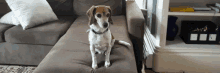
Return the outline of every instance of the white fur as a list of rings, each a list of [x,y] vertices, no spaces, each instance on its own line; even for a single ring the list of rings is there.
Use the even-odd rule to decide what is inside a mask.
[[[119,43],[122,44],[126,45],[127,46],[132,46],[130,44],[124,41],[120,40],[119,39]]]

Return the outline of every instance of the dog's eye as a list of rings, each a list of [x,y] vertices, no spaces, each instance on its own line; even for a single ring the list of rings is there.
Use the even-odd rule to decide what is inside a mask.
[[[105,15],[108,17],[111,15],[109,14]]]
[[[97,17],[101,18],[101,14],[97,14]]]

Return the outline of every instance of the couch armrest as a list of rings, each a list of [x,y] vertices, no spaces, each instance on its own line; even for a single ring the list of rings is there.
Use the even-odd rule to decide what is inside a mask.
[[[143,56],[143,42],[144,28],[144,24],[145,20],[143,14],[141,10],[138,6],[135,1],[126,1],[126,16],[127,22],[128,32],[134,48],[134,50],[137,66],[138,73],[141,73],[142,66]]]
[[[126,15],[128,30],[129,34],[140,39],[144,38],[143,37],[144,29],[143,25],[144,27],[144,22],[145,20],[143,14],[141,10],[138,6],[135,1],[127,1],[126,4]]]

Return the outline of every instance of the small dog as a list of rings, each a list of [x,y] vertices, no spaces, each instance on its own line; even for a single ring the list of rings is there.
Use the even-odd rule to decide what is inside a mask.
[[[119,44],[123,44],[127,46],[130,46],[130,44],[124,41],[119,40],[115,40],[112,34],[111,33],[109,28],[110,24],[113,24],[113,22],[111,18],[111,10],[110,6],[100,5],[95,6],[93,5],[86,13],[89,18],[89,22],[88,24],[90,28],[90,29],[87,30],[87,34],[89,32],[88,38],[90,43],[90,48],[92,59],[92,68],[95,69],[97,68],[97,64],[96,53],[101,54],[105,54],[105,67],[109,67],[110,65],[110,53],[113,46],[115,42],[118,42]]]

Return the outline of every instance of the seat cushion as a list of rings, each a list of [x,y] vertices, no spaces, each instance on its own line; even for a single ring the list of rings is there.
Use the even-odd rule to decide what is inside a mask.
[[[40,45],[24,44],[15,44],[6,42],[2,42],[1,44],[0,42],[0,64],[9,64],[26,65],[38,65],[44,58],[49,52],[52,48],[53,46],[44,45]]]
[[[93,5],[106,5],[111,7],[112,11],[112,15],[121,15],[122,13],[123,8],[122,10],[122,3],[123,5],[122,1],[124,0],[74,0],[73,4],[74,12],[78,15],[86,15],[87,10]]]
[[[45,23],[35,27],[25,30],[23,30],[21,26],[16,26],[11,28],[5,32],[5,36],[6,38],[5,37],[6,42],[22,44],[35,44],[42,45],[40,44],[49,45],[54,45],[59,39],[68,29],[72,23],[73,21],[72,16],[58,16],[59,20]]]
[[[83,45],[68,47],[66,47],[65,50],[62,48],[55,47],[56,49],[55,51],[54,48],[53,48],[41,62],[35,70],[35,72],[33,73],[94,73],[92,72],[97,73],[137,73],[135,60],[134,56],[126,47],[116,44],[115,47],[117,48],[113,48],[111,52],[110,59],[111,65],[109,68],[105,68],[104,64],[105,58],[105,56],[100,54],[97,54],[98,68],[97,70],[94,70],[91,68],[92,64],[92,59],[91,54],[89,50],[89,45],[85,44]],[[81,46],[86,46],[87,51],[76,51],[72,48],[74,47],[77,48]],[[64,45],[62,46],[66,46],[68,45]]]
[[[0,42],[5,42],[5,40],[4,35],[5,31],[14,26],[15,25],[6,24],[0,23]]]
[[[37,73],[66,73],[64,72],[71,73],[137,73],[136,64],[134,55],[133,51],[133,47],[124,46],[119,44],[115,44],[111,51],[110,58],[111,65],[109,68],[105,68],[104,64],[104,60],[105,56],[103,55],[97,54],[98,65],[98,69],[94,70],[93,70],[91,66],[92,64],[92,59],[89,47],[88,34],[86,31],[89,28],[88,23],[88,17],[86,16],[81,16],[76,19],[67,32],[54,46],[48,54],[42,61],[38,66],[35,71]],[[110,27],[110,29],[115,38],[121,40],[128,42],[132,44],[129,38],[128,37],[125,20],[125,16],[113,16],[112,18],[114,23],[115,24]]]

